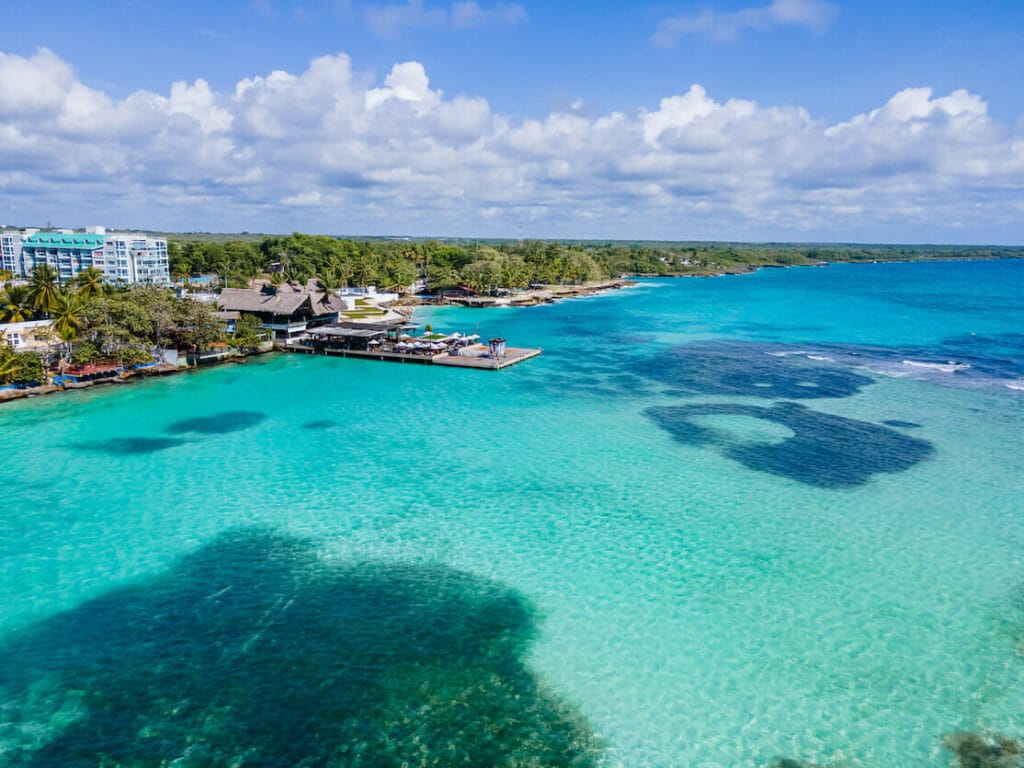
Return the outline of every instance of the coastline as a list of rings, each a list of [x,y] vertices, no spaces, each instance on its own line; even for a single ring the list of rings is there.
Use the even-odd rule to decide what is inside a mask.
[[[92,388],[97,386],[130,384],[150,379],[200,371],[228,364],[244,364],[249,357],[269,354],[269,350],[232,356],[199,365],[178,366],[162,363],[146,368],[124,371],[115,377],[109,377],[60,386],[49,384],[25,388],[0,390],[0,405],[21,400]]]
[[[784,269],[802,267],[826,267],[834,265],[857,265],[944,262],[990,262],[1019,259],[1024,257],[950,258],[925,259],[881,259],[870,261],[821,261],[803,264],[782,264],[742,265],[713,272],[650,274],[626,274],[619,278],[576,285],[550,286],[522,291],[513,295],[499,296],[443,296],[439,298],[427,299],[411,295],[390,303],[384,307],[398,315],[411,319],[418,306],[459,306],[470,308],[490,309],[502,307],[527,307],[554,303],[562,300],[596,296],[638,285],[634,278],[709,278],[748,275],[764,269]],[[274,349],[242,353],[196,365],[180,367],[162,363],[152,367],[125,371],[115,377],[77,383],[65,386],[49,384],[21,389],[0,389],[0,404],[74,390],[109,384],[126,384],[159,376],[166,376],[219,366],[225,364],[244,364],[249,356],[267,354]]]
[[[554,285],[531,289],[501,296],[458,295],[434,297],[428,299],[412,297],[401,305],[406,306],[428,305],[433,306],[461,306],[470,308],[520,307],[554,303],[558,300],[597,295],[637,285],[636,281],[628,278],[618,278],[609,280],[588,282],[580,285]]]
[[[865,265],[915,263],[985,262],[1012,260],[1024,260],[1024,256],[1002,256],[962,257],[950,256],[948,257],[920,258],[882,258],[870,260],[835,260],[827,261],[821,260],[792,264],[738,264],[716,270],[685,272],[671,272],[662,274],[648,273],[626,273],[623,278],[711,278],[725,276],[736,276],[750,274],[766,269],[782,269],[816,267],[827,267],[837,265]]]

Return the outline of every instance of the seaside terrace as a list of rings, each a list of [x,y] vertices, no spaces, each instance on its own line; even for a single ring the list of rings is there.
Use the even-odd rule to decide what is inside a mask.
[[[302,335],[310,329],[337,323],[341,312],[346,309],[345,303],[332,293],[312,290],[298,283],[285,283],[277,287],[265,283],[253,288],[239,289],[226,288],[221,292],[218,303],[219,309],[226,312],[236,312],[255,315],[260,321],[263,328],[273,331],[276,338],[286,340]]]

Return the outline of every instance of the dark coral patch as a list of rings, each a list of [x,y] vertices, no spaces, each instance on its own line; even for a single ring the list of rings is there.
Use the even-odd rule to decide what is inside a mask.
[[[153,453],[184,444],[189,441],[181,438],[159,437],[123,437],[87,443],[78,443],[77,447],[92,451],[96,451],[116,455],[140,455]]]
[[[217,414],[212,416],[191,418],[175,422],[167,427],[166,431],[171,434],[185,434],[190,433],[211,434],[222,434],[240,431],[255,426],[267,418],[265,414],[252,411],[233,411]]]
[[[305,423],[302,425],[304,429],[313,430],[320,430],[329,429],[338,426],[337,422],[325,419],[323,420],[316,420]]]
[[[648,409],[647,415],[683,444],[715,446],[726,455],[752,469],[786,477],[804,484],[827,488],[846,488],[863,484],[875,474],[903,471],[932,455],[934,449],[929,442],[907,436],[891,428],[812,410],[795,403],[779,403],[769,407],[736,404],[706,404]],[[736,415],[767,420],[788,428],[794,434],[778,442],[764,443],[741,442],[726,432],[700,424],[697,417],[710,415]]]
[[[0,698],[16,738],[25,738],[4,756],[9,766],[184,765],[249,765],[290,767],[301,765],[511,765],[591,767],[598,763],[601,746],[578,712],[557,697],[529,670],[524,659],[535,632],[534,611],[519,593],[493,582],[439,565],[324,562],[308,541],[243,529],[224,536],[186,558],[164,575],[113,591],[0,640],[0,657],[19,662],[0,666]],[[37,724],[59,720],[63,723],[49,732]]]
[[[999,735],[988,737],[968,732],[960,732],[947,735],[943,739],[943,745],[956,756],[958,765],[962,768],[1022,768],[1024,764],[1024,743],[1008,737]]]
[[[683,394],[753,396],[774,399],[804,399],[851,396],[874,381],[870,378],[847,368],[808,358],[797,349],[774,345],[739,342],[703,342],[677,347],[642,364],[638,372],[668,385]]]

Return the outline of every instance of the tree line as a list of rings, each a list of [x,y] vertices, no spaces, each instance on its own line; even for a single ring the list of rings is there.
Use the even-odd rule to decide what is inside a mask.
[[[251,279],[268,274],[275,282],[319,280],[323,288],[334,289],[350,285],[373,285],[386,290],[404,290],[419,280],[425,280],[429,288],[442,290],[463,287],[479,292],[526,288],[538,284],[573,284],[628,275],[702,275],[767,266],[791,266],[821,263],[956,258],[1024,257],[1024,249],[940,246],[894,246],[623,242],[562,242],[529,240],[524,242],[356,240],[295,233],[285,236],[268,236],[256,241],[168,240],[171,273],[179,278],[198,273],[216,273],[224,286],[246,287]]]

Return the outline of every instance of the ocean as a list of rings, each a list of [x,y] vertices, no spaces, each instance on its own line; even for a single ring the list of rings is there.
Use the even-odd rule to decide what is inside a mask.
[[[416,320],[441,330],[504,336],[512,346],[542,346],[543,356],[498,372],[279,354],[174,377],[17,402],[0,408],[6,450],[0,466],[0,766],[181,765],[509,765],[758,767],[787,759],[820,766],[937,768],[956,764],[948,740],[959,732],[1024,736],[1024,260],[874,264],[767,270],[709,279],[644,279],[635,288],[538,307],[494,310],[420,309]]]

